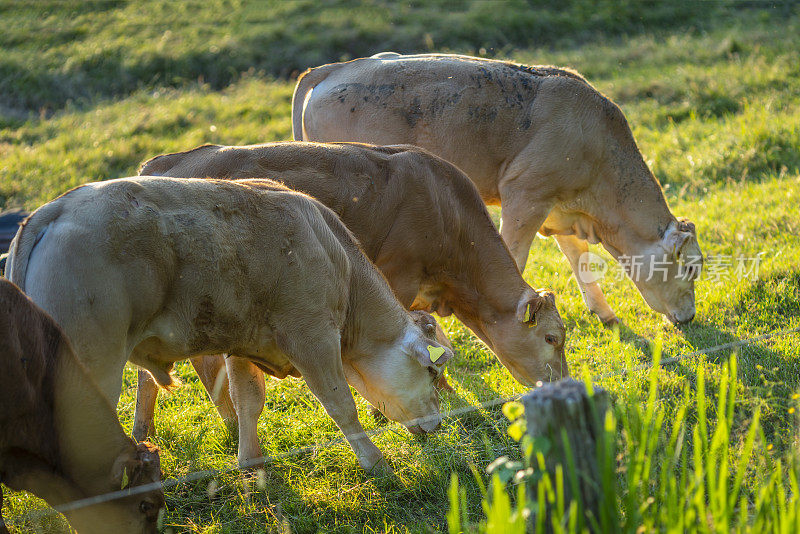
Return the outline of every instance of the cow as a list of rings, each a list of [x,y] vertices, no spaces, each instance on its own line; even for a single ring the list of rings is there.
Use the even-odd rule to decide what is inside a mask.
[[[275,376],[301,376],[346,437],[363,469],[379,474],[391,472],[382,454],[362,430],[348,382],[391,420],[402,422],[412,433],[434,432],[441,422],[434,382],[453,353],[417,326],[336,215],[319,202],[270,181],[252,185],[228,181],[135,177],[88,184],[74,189],[36,210],[13,239],[8,259],[9,277],[59,323],[106,395],[116,404],[120,393],[123,367],[128,360],[144,369],[163,387],[175,386],[171,371],[175,362],[193,356],[224,353],[247,358]],[[246,465],[261,454],[257,443],[239,442],[239,462]],[[239,425],[243,435],[255,435],[255,429],[243,428]]]
[[[139,174],[175,177],[207,177],[221,179],[269,178],[281,180],[287,187],[307,193],[335,211],[359,241],[367,255],[384,274],[403,307],[436,312],[443,317],[453,313],[491,349],[517,380],[527,385],[560,378],[568,374],[564,352],[565,330],[551,291],[531,288],[523,279],[471,181],[453,165],[419,148],[411,146],[380,147],[353,143],[270,143],[247,146],[204,145],[188,151],[158,156],[143,163]],[[206,357],[192,361],[219,409],[225,421],[236,420],[224,383],[214,387],[222,362],[221,358]],[[142,373],[139,383],[135,437],[144,437],[150,432],[157,386]],[[239,383],[264,382],[253,366],[240,372],[250,378]],[[235,373],[229,371],[227,380],[235,380]]]
[[[55,506],[132,487],[159,482],[161,477],[158,448],[146,442],[137,444],[125,434],[112,406],[73,352],[71,346],[60,327],[8,280],[0,279],[0,481],[13,490],[27,490]],[[163,492],[158,484],[155,489],[102,503],[65,511],[66,519],[79,532],[155,533],[159,512],[164,506]],[[9,533],[0,517],[0,532]]]
[[[411,55],[387,54],[309,69],[299,77],[292,101],[293,139],[307,141],[354,141],[381,144],[416,144],[455,164],[471,178],[487,205],[501,205],[501,233],[520,269],[524,270],[534,235],[553,236],[568,259],[587,307],[608,327],[619,322],[598,285],[587,243],[600,243],[624,268],[649,306],[676,324],[691,321],[695,314],[694,282],[699,276],[703,258],[693,223],[672,216],[659,183],[641,155],[622,110],[573,70],[544,66],[531,66],[459,55],[433,54]]]

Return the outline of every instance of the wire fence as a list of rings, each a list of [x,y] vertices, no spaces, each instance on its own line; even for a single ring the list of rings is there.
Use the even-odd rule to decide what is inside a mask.
[[[238,471],[252,469],[279,460],[313,452],[344,443],[349,439],[366,436],[375,437],[392,430],[401,423],[388,422],[383,427],[364,432],[357,435],[343,436],[312,445],[294,448],[279,454],[256,458],[227,468],[196,471],[180,477],[138,486],[82,499],[63,504],[56,507],[29,512],[15,516],[6,520],[5,525],[11,526],[30,520],[39,520],[48,516],[131,496],[137,495],[160,489],[166,490],[180,485],[211,478],[215,478]],[[670,365],[711,353],[742,347],[763,341],[800,333],[800,326],[768,333],[758,336],[722,344],[672,357],[664,358],[658,362],[659,367]],[[470,413],[495,407],[520,398],[524,393],[494,399],[481,403],[450,410],[441,414],[442,420],[451,419]],[[598,382],[614,377],[622,376],[652,369],[653,361],[629,368],[598,375],[592,378],[592,382]],[[426,417],[403,423],[412,426],[430,419]],[[5,524],[0,519],[0,528]]]

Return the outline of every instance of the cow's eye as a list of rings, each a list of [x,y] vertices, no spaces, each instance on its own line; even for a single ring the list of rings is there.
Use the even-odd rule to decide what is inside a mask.
[[[428,335],[434,335],[436,331],[436,329],[435,325],[428,323],[424,325],[424,332]]]

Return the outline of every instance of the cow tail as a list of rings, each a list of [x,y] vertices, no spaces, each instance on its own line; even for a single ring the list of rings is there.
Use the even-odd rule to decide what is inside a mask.
[[[34,248],[48,228],[50,224],[56,220],[62,214],[64,205],[64,195],[46,204],[35,211],[23,221],[10,245],[7,262],[6,277],[24,292],[26,275],[30,257]]]
[[[296,141],[302,141],[306,140],[303,131],[303,117],[307,103],[313,89],[329,75],[334,70],[340,67],[341,63],[333,63],[309,69],[300,75],[292,98],[292,125],[293,139]]]

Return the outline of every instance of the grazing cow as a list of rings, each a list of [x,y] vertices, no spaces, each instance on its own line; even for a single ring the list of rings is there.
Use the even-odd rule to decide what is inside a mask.
[[[147,443],[137,444],[125,434],[109,401],[100,391],[85,368],[77,359],[60,327],[9,281],[0,279],[0,482],[14,490],[26,490],[44,499],[52,506],[159,481],[161,476],[158,449]],[[65,512],[68,521],[79,533],[131,533],[156,532],[157,515],[164,504],[163,492],[159,489]],[[8,532],[0,517],[0,532]]]
[[[302,376],[349,441],[361,465],[368,470],[389,470],[380,452],[363,431],[347,381],[390,419],[404,423],[411,432],[433,432],[441,423],[434,383],[452,352],[420,329],[397,301],[382,276],[361,251],[353,237],[332,211],[309,197],[268,181],[255,186],[228,181],[135,177],[79,186],[35,211],[11,243],[8,276],[61,324],[75,349],[109,398],[117,402],[126,359],[145,369],[165,388],[174,384],[171,371],[175,362],[193,356],[225,353],[247,358],[276,376]],[[240,442],[239,459],[243,463],[260,456],[258,444]]]
[[[501,233],[520,269],[524,269],[534,234],[553,235],[570,262],[587,307],[608,325],[618,322],[592,272],[587,243],[600,243],[625,269],[650,307],[676,323],[689,322],[695,315],[694,281],[699,275],[702,258],[693,223],[672,216],[660,186],[643,159],[621,110],[575,72],[551,67],[535,67],[465,56],[432,54],[405,56],[385,52],[374,57],[327,65],[308,70],[300,77],[293,98],[293,131],[296,141],[355,141],[382,144],[408,143],[420,146],[457,165],[474,182],[486,204],[501,204]]]
[[[360,242],[366,254],[382,271],[400,302],[407,308],[434,311],[443,316],[453,313],[480,337],[519,381],[529,385],[563,377],[567,372],[564,351],[565,331],[551,292],[533,289],[524,281],[493,224],[473,184],[453,165],[419,148],[410,146],[378,147],[363,144],[269,143],[242,147],[207,145],[188,151],[155,157],[143,164],[140,174],[176,177],[204,177],[234,179],[262,177],[280,179],[287,187],[309,194],[335,211]],[[207,357],[192,361],[210,392],[216,389],[215,402],[225,420],[234,420],[225,387],[212,387],[223,360]],[[145,436],[151,427],[156,385],[143,375],[139,383],[141,404],[137,403],[137,422],[135,436]],[[251,367],[247,375],[256,375],[250,382],[258,380],[258,371]]]

